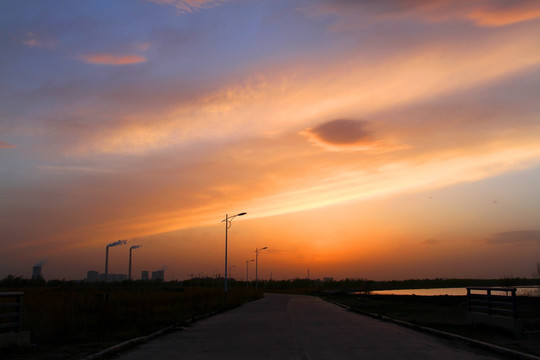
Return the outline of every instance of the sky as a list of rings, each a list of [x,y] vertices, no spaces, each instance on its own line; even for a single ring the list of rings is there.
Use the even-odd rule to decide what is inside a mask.
[[[226,217],[247,211],[245,216],[233,218],[227,233],[229,275],[239,280],[255,276],[255,248],[268,247],[257,256],[259,279],[326,278],[358,278],[369,279],[533,277],[540,255],[540,3],[535,0],[139,0],[51,1],[0,0],[0,279],[10,275],[30,278],[34,264],[42,264],[45,279],[85,279],[88,270],[104,272],[106,246],[124,239],[126,243],[109,248],[109,273],[128,274],[129,247],[141,246],[133,251],[133,274],[164,269],[166,280],[224,275]]]

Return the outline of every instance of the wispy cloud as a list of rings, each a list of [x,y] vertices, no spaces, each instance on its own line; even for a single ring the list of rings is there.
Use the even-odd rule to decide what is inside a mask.
[[[23,44],[29,47],[34,48],[45,48],[50,50],[54,50],[58,43],[58,39],[49,36],[43,35],[37,35],[33,32],[27,32],[25,37],[22,41]]]
[[[11,144],[1,141],[0,142],[0,149],[5,148],[3,149],[8,148],[15,148],[15,146]]]
[[[345,0],[335,1],[325,0],[310,6],[308,12],[312,15],[338,15],[343,17],[332,29],[341,29],[366,26],[364,21],[349,22],[355,17],[358,21],[358,16],[367,19],[368,23],[380,20],[415,18],[428,22],[457,21],[468,20],[478,26],[492,27],[509,25],[540,18],[540,3],[533,0],[512,1],[482,0],[475,1],[461,0],[454,1],[444,0],[425,1],[409,0],[383,0],[374,2],[370,1],[349,1]],[[343,19],[348,19],[344,23]]]
[[[135,54],[120,55],[108,53],[96,53],[92,54],[88,54],[80,55],[79,58],[85,62],[92,64],[103,65],[128,65],[147,62],[147,59],[143,56]]]
[[[117,173],[117,171],[115,170],[85,166],[48,166],[44,165],[35,167],[40,170],[55,172],[64,172],[85,173]]]
[[[489,244],[499,245],[502,244],[512,244],[521,245],[529,243],[538,243],[540,246],[540,231],[536,230],[523,230],[521,231],[512,231],[497,233],[490,236],[489,238],[485,239],[485,242]]]
[[[191,13],[221,5],[223,3],[232,0],[148,0],[151,2],[159,4],[166,4],[175,6],[180,14],[184,14]]]
[[[477,24],[483,26],[504,26],[540,18],[540,4],[536,1],[515,1],[511,2],[495,1],[496,2],[491,1],[469,11],[469,13],[465,16]]]
[[[149,50],[151,48],[152,44],[149,42],[144,42],[140,43],[136,43],[135,46],[136,49],[141,52],[145,52]]]

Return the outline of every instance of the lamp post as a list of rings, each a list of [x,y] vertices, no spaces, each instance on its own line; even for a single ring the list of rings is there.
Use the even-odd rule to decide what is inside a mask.
[[[227,285],[228,280],[228,276],[227,269],[228,271],[227,264],[228,258],[227,254],[228,242],[228,230],[230,227],[233,219],[238,216],[242,216],[246,214],[246,212],[243,212],[232,216],[228,216],[227,213],[225,219],[220,222],[226,222],[225,241],[225,285],[224,283],[225,289],[225,294],[227,294],[228,288],[228,283]]]
[[[248,266],[250,262],[254,262],[255,260],[251,259],[253,260],[247,260],[246,263],[246,288],[249,287],[249,283],[248,270]]]
[[[255,283],[256,287],[256,291],[258,288],[258,258],[259,252],[263,250],[268,248],[269,247],[264,247],[260,249],[256,248],[255,252],[256,254],[256,279]]]

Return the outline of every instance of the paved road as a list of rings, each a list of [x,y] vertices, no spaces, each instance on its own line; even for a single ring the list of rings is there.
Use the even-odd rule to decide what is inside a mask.
[[[179,331],[155,339],[120,356],[119,360],[206,359],[326,359],[416,359],[450,359],[454,360],[477,359],[499,359],[496,355],[445,340],[396,325],[353,313],[315,297],[291,295],[266,294],[264,298],[197,323],[183,331]]]

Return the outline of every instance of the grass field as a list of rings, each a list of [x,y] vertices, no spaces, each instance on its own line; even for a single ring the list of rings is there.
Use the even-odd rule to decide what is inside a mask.
[[[518,309],[519,317],[525,324],[524,332],[518,336],[509,331],[485,325],[468,323],[466,318],[467,310],[467,300],[465,296],[418,296],[372,295],[324,294],[323,298],[349,306],[353,311],[378,317],[383,316],[475,339],[516,350],[540,356],[540,298],[530,297],[518,297]]]
[[[2,359],[77,359],[123,341],[150,334],[165,327],[176,324],[182,325],[187,321],[205,314],[223,311],[261,297],[262,293],[246,288],[231,288],[225,298],[223,288],[186,288],[179,286],[160,286],[145,284],[118,285],[112,286],[79,286],[41,287],[16,290],[25,292],[23,303],[23,329],[31,332],[32,347],[4,349]]]

